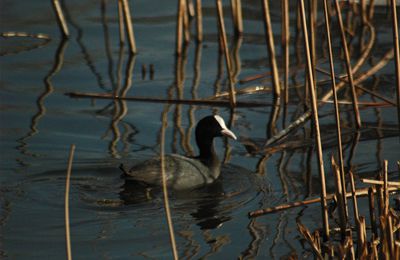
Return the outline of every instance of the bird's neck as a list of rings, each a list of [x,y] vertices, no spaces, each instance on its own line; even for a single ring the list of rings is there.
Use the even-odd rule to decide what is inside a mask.
[[[213,143],[213,138],[206,138],[201,140],[197,140],[197,144],[199,149],[200,155],[199,153],[199,158],[203,160],[213,160],[217,159],[217,158]]]

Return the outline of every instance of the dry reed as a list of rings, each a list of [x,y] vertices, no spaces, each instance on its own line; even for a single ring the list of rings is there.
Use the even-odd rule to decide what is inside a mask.
[[[125,34],[124,17],[124,12],[122,0],[118,0],[118,14],[119,30],[120,42],[120,46],[122,46],[124,44],[125,40]]]
[[[70,184],[70,179],[72,168],[73,157],[74,157],[75,146],[73,143],[70,148],[68,163],[66,179],[65,198],[64,204],[65,216],[65,221],[66,241],[66,251],[67,259],[70,260],[72,259],[71,243],[70,228],[69,200]]]
[[[399,130],[400,128],[400,51],[399,40],[397,12],[396,7],[396,2],[395,0],[391,0],[392,21],[393,37],[393,42],[395,55],[395,66],[396,72],[395,70],[396,80],[396,94],[397,108],[398,118]]]
[[[132,20],[129,5],[128,0],[120,0],[122,1],[122,5],[125,22],[125,27],[128,35],[128,39],[129,43],[130,51],[132,54],[136,54],[137,52],[136,45],[133,28],[132,24]]]
[[[361,120],[358,107],[358,103],[357,92],[356,94],[354,79],[352,70],[352,66],[350,60],[350,56],[347,43],[346,36],[341,13],[341,9],[338,1],[335,1],[335,4],[339,26],[341,38],[342,46],[345,56],[345,61],[349,83],[351,90],[351,95],[353,103],[354,115],[357,128],[361,128]]]
[[[324,10],[325,26],[327,39],[329,58],[330,70],[331,82],[331,86],[333,97],[335,114],[335,118],[337,137],[337,148],[340,170],[340,180],[344,195],[346,194],[345,175],[344,171],[343,152],[342,144],[341,131],[340,115],[337,96],[336,81],[333,58],[332,47],[331,33],[328,9],[328,5],[327,0],[324,0]],[[345,212],[346,218],[348,215],[347,200],[343,197],[344,204],[345,208]]]
[[[225,27],[224,22],[223,11],[222,2],[221,0],[217,0],[218,21],[219,27],[219,36],[224,54],[225,57],[227,74],[229,82],[229,89],[230,93],[229,97],[230,101],[230,104],[232,108],[236,106],[235,86],[232,77],[232,64],[229,52],[227,40]]]
[[[164,154],[165,138],[165,132],[167,125],[167,118],[168,106],[166,106],[162,116],[162,127],[160,133],[160,160],[161,166],[162,184],[165,210],[169,233],[171,246],[172,251],[174,259],[179,259],[177,251],[176,242],[175,238],[173,225],[170,210],[168,195],[167,181],[166,177],[165,168]]]
[[[63,12],[59,1],[57,0],[52,0],[52,5],[56,13],[57,21],[60,28],[61,34],[62,32],[63,37],[68,38],[69,36],[69,32],[68,28]]]
[[[278,69],[275,56],[276,56],[275,51],[272,28],[269,6],[269,0],[262,0],[263,6],[264,21],[266,36],[266,40],[269,53],[269,59],[271,70],[273,84],[275,97],[280,98],[281,89],[279,80],[279,76]]]
[[[300,11],[302,23],[304,37],[304,41],[306,56],[307,64],[308,70],[307,68],[310,90],[311,95],[312,111],[315,134],[315,141],[317,148],[317,152],[318,166],[320,178],[321,186],[321,209],[323,225],[323,235],[325,241],[329,238],[329,227],[327,206],[326,197],[326,188],[323,155],[319,124],[318,113],[317,100],[315,91],[316,91],[313,72],[312,67],[312,63],[310,55],[310,48],[308,38],[308,33],[306,19],[305,14],[304,1],[302,0],[300,2]]]

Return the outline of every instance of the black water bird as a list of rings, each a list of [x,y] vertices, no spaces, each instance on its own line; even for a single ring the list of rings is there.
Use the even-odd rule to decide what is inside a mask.
[[[164,156],[164,166],[168,187],[176,190],[191,189],[213,183],[220,175],[220,162],[214,149],[213,141],[214,137],[220,137],[224,136],[237,140],[235,134],[227,128],[223,118],[217,115],[214,115],[205,117],[198,122],[195,132],[196,142],[199,149],[199,155],[195,157],[188,157],[176,154],[172,154]],[[122,165],[120,167],[124,173],[127,180],[132,180],[148,186],[158,186],[162,185],[161,167],[161,159],[158,157],[143,162],[134,166],[129,169]]]

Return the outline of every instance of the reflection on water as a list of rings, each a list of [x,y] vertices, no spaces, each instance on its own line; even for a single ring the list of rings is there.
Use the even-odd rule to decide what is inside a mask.
[[[228,96],[229,85],[221,43],[218,39],[214,3],[204,2],[204,41],[185,44],[181,56],[174,57],[176,5],[171,6],[161,1],[154,14],[149,12],[147,3],[133,2],[134,25],[139,54],[133,55],[119,42],[118,5],[107,1],[85,3],[67,1],[63,7],[71,32],[70,39],[54,40],[39,48],[23,52],[10,50],[2,45],[1,84],[1,123],[0,227],[0,255],[15,258],[59,258],[64,256],[63,198],[67,152],[70,144],[75,142],[77,149],[72,175],[71,206],[72,253],[78,257],[115,258],[119,257],[168,258],[170,253],[161,192],[155,188],[150,190],[124,180],[118,168],[123,160],[135,163],[160,153],[161,132],[165,131],[165,152],[196,156],[193,134],[197,119],[212,113],[220,113],[239,138],[239,142],[217,141],[216,148],[224,163],[221,179],[208,187],[186,192],[170,192],[171,211],[178,244],[179,255],[183,258],[285,258],[295,253],[307,257],[309,250],[299,238],[296,228],[296,218],[311,228],[318,226],[320,213],[317,205],[281,212],[256,219],[247,219],[247,213],[252,210],[317,196],[320,189],[311,127],[308,121],[285,138],[269,146],[264,144],[306,111],[307,105],[304,101],[309,94],[304,87],[305,71],[301,28],[296,25],[296,8],[291,8],[290,23],[292,30],[288,79],[288,96],[281,100],[272,98],[271,83],[264,31],[258,2],[243,3],[244,29],[243,37],[229,37],[232,62],[232,83],[237,87],[239,102],[246,102],[247,106],[230,109],[226,106],[213,106],[211,102]],[[364,90],[359,92],[363,125],[361,130],[354,130],[351,105],[341,104],[343,149],[346,169],[352,169],[357,178],[373,176],[380,170],[382,161],[387,158],[390,163],[390,179],[397,178],[394,162],[399,158],[399,142],[395,108],[382,102],[393,97],[393,64],[388,63],[373,77],[359,83]],[[365,27],[359,31],[354,29],[357,17],[347,16],[354,68],[360,71],[356,79],[378,63],[391,48],[390,27],[384,9],[376,9],[374,27]],[[59,35],[53,20],[44,22],[43,14],[52,8],[46,2],[33,4],[9,3],[9,13],[22,20],[16,24],[1,17],[1,31],[31,31]],[[207,99],[210,103],[165,104],[146,102],[132,102],[122,99],[73,99],[63,94],[73,92],[109,93],[115,96],[195,100]],[[324,104],[320,109],[323,150],[326,158],[335,153],[337,145],[332,104]],[[319,93],[321,97],[330,91],[329,79],[323,72],[327,67],[326,40],[316,38],[316,60]],[[276,14],[272,19],[275,37],[279,38],[280,17]],[[284,45],[277,49],[278,66],[284,63]],[[327,166],[328,193],[333,191],[333,179]],[[350,99],[350,92],[345,88],[338,98],[343,101]],[[335,57],[340,55],[340,39],[334,41]],[[24,20],[19,13],[28,8],[32,9]],[[271,2],[271,8],[279,13],[280,5]],[[367,55],[368,60],[361,61],[361,55]],[[251,106],[257,102],[266,106]]]

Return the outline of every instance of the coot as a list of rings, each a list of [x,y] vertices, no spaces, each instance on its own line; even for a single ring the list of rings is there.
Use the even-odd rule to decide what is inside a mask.
[[[198,123],[195,130],[196,142],[199,149],[199,155],[195,157],[187,157],[182,155],[172,154],[164,156],[165,173],[168,187],[176,190],[191,189],[203,186],[214,182],[220,176],[220,162],[214,149],[213,141],[214,137],[220,137],[224,136],[237,140],[235,134],[227,128],[223,118],[218,115],[212,115],[203,118]],[[148,186],[162,186],[161,165],[160,158],[158,157],[143,162],[132,167],[130,169],[123,165],[120,166],[127,180],[132,180]]]

